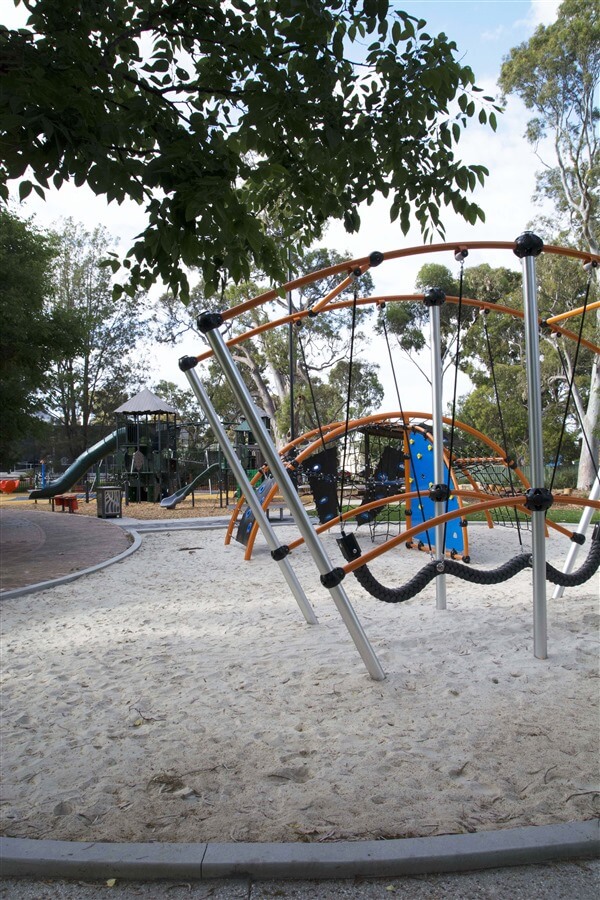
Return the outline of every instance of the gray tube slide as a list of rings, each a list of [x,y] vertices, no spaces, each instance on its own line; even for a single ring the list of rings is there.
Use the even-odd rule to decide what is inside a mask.
[[[171,509],[176,507],[178,503],[187,497],[189,493],[193,491],[202,481],[207,480],[211,473],[219,469],[219,463],[217,462],[208,467],[202,472],[189,484],[178,490],[172,495],[161,500],[160,506],[164,508]]]
[[[116,430],[82,453],[61,476],[43,487],[30,492],[29,499],[35,499],[50,498],[56,495],[67,491],[80,480],[87,470],[107,455],[115,450],[119,439],[126,437],[127,428],[123,427]]]

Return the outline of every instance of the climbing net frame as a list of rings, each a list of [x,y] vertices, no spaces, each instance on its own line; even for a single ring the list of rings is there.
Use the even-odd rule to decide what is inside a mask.
[[[544,246],[539,238],[527,232],[514,242],[467,242],[412,247],[347,261],[289,282],[218,314],[208,313],[200,317],[199,324],[209,343],[210,351],[180,360],[180,368],[187,374],[192,388],[207,412],[207,394],[200,390],[195,365],[215,355],[245,415],[267,461],[268,469],[291,511],[320,571],[322,584],[329,590],[372,677],[381,680],[383,673],[341,585],[346,574],[365,568],[368,562],[424,528],[422,523],[364,554],[346,550],[346,565],[333,568],[297,495],[290,475],[253,407],[253,401],[232,359],[231,347],[271,328],[302,321],[305,317],[357,305],[423,301],[421,294],[387,295],[349,300],[337,300],[340,294],[371,267],[403,257],[448,251],[463,259],[469,250],[503,249],[513,252],[522,260],[524,312],[496,304],[484,303],[472,298],[443,297],[445,301],[461,303],[523,319],[525,328],[528,388],[530,400],[529,418],[532,458],[532,487],[523,496],[483,498],[470,491],[469,500],[480,500],[470,507],[471,513],[500,507],[523,506],[532,516],[533,550],[528,562],[533,571],[533,607],[534,655],[539,658],[547,657],[545,583],[547,572],[545,556],[546,510],[553,501],[600,509],[600,500],[579,498],[548,498],[544,483],[543,449],[541,443],[541,398],[539,368],[539,328],[544,327],[577,342],[599,355],[599,346],[563,327],[564,320],[583,311],[575,310],[544,321],[538,317],[535,274],[535,258],[541,251],[580,260],[586,267],[598,267],[600,256],[568,248]],[[226,341],[218,330],[221,325],[251,309],[270,303],[283,293],[334,275],[343,276],[337,286],[308,310],[302,310],[269,322]],[[438,448],[437,475],[443,462],[441,433],[441,373],[433,372],[432,416]],[[438,560],[435,564],[437,607],[445,608],[445,572],[460,575],[453,561]],[[463,514],[463,510],[445,511],[441,496],[436,502],[435,516],[426,525],[436,530],[436,545],[444,546],[438,538],[445,523]],[[252,502],[253,487],[247,480],[241,485],[260,527],[268,534],[270,528],[262,504]],[[431,318],[432,346],[439,346],[439,309],[432,303]],[[280,563],[294,547],[290,546],[272,548],[272,557]],[[594,536],[593,543],[600,546],[600,537]],[[339,425],[347,431],[348,422]]]

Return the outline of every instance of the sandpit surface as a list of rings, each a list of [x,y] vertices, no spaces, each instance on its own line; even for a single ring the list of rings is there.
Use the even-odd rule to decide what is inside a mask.
[[[411,601],[393,606],[373,600],[351,576],[343,584],[387,675],[385,682],[372,682],[306,550],[298,550],[289,558],[319,618],[319,626],[308,626],[262,539],[248,564],[239,545],[223,546],[223,530],[147,534],[139,551],[119,564],[52,590],[2,602],[3,658],[2,833],[11,836],[87,841],[319,841],[385,838],[460,832],[587,819],[600,814],[599,741],[598,576],[554,601],[548,588],[549,659],[533,658],[531,572],[527,570],[499,586],[483,587],[448,578],[448,610],[436,611],[434,584]],[[519,552],[513,531],[470,527],[473,565],[491,568]],[[373,562],[372,571],[388,585],[402,584],[429,560],[427,555],[401,548]],[[547,558],[560,566],[570,545],[563,537],[551,535]],[[335,566],[341,562],[333,537],[325,542]],[[296,535],[294,527],[277,527],[283,543]]]

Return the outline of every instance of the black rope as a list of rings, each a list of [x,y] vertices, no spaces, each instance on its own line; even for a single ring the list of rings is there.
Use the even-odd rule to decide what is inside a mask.
[[[591,284],[592,272],[590,271],[586,288],[583,310],[580,319],[578,338],[573,361],[571,375],[569,382],[564,414],[555,457],[554,462],[549,490],[552,491],[556,475],[563,440],[565,435],[570,403],[573,395],[573,391],[574,383],[585,319]],[[582,431],[586,431],[582,422]]]
[[[458,384],[458,376],[460,357],[460,337],[462,320],[464,272],[464,259],[468,251],[464,250],[458,253],[456,258],[460,260],[460,269],[456,345],[456,352],[454,362],[454,380],[451,413],[451,422],[447,474],[445,512],[449,511],[450,496],[455,430],[455,420]],[[444,522],[441,552],[437,552],[439,557],[443,558],[445,553],[448,522]]]
[[[357,309],[358,291],[358,282],[355,274],[354,281],[354,287],[352,311],[351,333],[349,359],[349,364],[347,388],[345,420],[345,425],[343,439],[342,468],[340,482],[340,496],[338,504],[339,515],[341,516],[343,512],[343,503],[348,440],[352,383],[354,349],[354,345],[356,329]],[[340,528],[343,536],[345,532],[343,519],[340,519]]]
[[[547,580],[554,584],[565,587],[574,587],[582,584],[594,575],[600,566],[600,525],[595,525],[590,546],[586,560],[578,570],[570,573],[565,573],[558,570],[548,563],[546,565],[546,576]]]
[[[366,565],[353,571],[353,573],[363,588],[378,600],[389,603],[403,602],[413,597],[425,588],[427,584],[440,574],[451,574],[464,580],[479,584],[497,584],[507,580],[530,565],[530,557],[526,554],[521,554],[495,569],[487,571],[477,570],[455,560],[433,561],[429,563],[418,573],[404,585],[398,588],[389,588],[381,584],[375,577]]]
[[[354,570],[353,573],[361,585],[370,595],[383,602],[392,603],[404,602],[415,596],[440,574],[450,574],[462,580],[481,585],[494,585],[508,580],[531,565],[531,555],[523,553],[492,570],[478,570],[454,560],[432,561],[405,584],[397,588],[389,588],[381,584],[366,565]],[[594,575],[600,566],[600,528],[596,525],[586,560],[579,569],[571,573],[563,573],[550,564],[546,562],[546,579],[554,584],[566,587],[580,586]]]
[[[399,411],[402,417],[403,422],[405,422],[401,397],[397,380],[393,357],[386,324],[385,317],[382,313],[381,318],[381,323],[386,342],[397,398]],[[409,458],[410,470],[416,475],[416,468],[414,464],[414,457],[411,447],[410,441],[407,437],[408,454]],[[422,509],[422,500],[420,487],[417,479],[415,477],[415,486],[419,508]],[[429,530],[425,528],[425,533],[430,554],[432,547]]]
[[[494,360],[489,333],[487,326],[487,311],[483,312],[483,324],[484,332],[490,365],[490,370],[498,414],[503,446],[505,455],[508,459],[508,443],[506,431],[503,418],[499,392],[494,365]],[[523,542],[520,519],[517,509],[513,508],[512,512],[517,530],[519,544],[523,549]],[[515,491],[511,468],[508,466],[509,486],[514,495]]]
[[[302,356],[302,364],[309,388],[318,429],[321,442],[324,450],[326,449],[326,444],[324,438],[320,417],[312,382],[309,371],[305,353],[304,346],[299,329],[298,329],[298,341]]]

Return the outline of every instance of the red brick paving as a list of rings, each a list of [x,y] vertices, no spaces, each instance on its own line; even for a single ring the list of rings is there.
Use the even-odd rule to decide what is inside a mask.
[[[0,587],[3,592],[50,580],[73,573],[105,561],[123,552],[131,543],[129,536],[114,522],[72,514],[42,510],[22,510],[2,508],[0,512]]]

